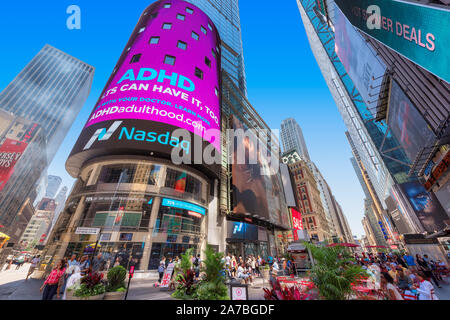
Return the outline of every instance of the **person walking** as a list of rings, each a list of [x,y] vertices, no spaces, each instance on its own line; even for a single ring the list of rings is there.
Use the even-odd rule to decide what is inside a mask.
[[[60,297],[60,289],[62,284],[62,280],[66,269],[65,264],[65,260],[61,259],[57,264],[45,281],[43,285],[40,288],[40,292],[43,292],[42,300],[52,300],[56,293],[58,300]]]
[[[167,259],[163,256],[159,264],[158,270],[159,276],[159,284],[161,284],[165,269],[166,269],[166,265],[165,260]]]
[[[90,262],[87,255],[85,255],[81,257],[80,264],[79,263],[80,272],[81,276],[85,276],[88,273],[90,265]]]
[[[417,254],[416,257],[417,263],[419,267],[419,271],[423,273],[427,278],[431,278],[434,282],[438,288],[442,288],[441,287],[437,279],[436,278],[433,274],[432,269],[430,265],[426,260],[422,258]],[[428,258],[427,254],[426,256],[425,254],[424,257]]]
[[[201,264],[200,254],[198,254],[197,257],[194,258],[193,264],[194,268],[195,276],[198,280],[199,277],[200,271],[200,262]]]
[[[420,284],[418,287],[413,287],[418,289],[417,290],[417,291],[419,294],[418,300],[439,300],[437,296],[435,295],[435,291],[433,286],[430,281],[426,280],[427,276],[424,273],[420,272],[417,276],[418,279]]]
[[[80,267],[78,265],[74,265],[71,267],[68,268],[71,269],[71,274],[66,283],[66,287],[65,287],[63,295],[62,300],[66,300],[67,298],[67,293],[69,288],[78,286],[80,285],[82,276]]]
[[[403,298],[396,287],[395,287],[393,278],[389,275],[389,274],[386,273],[382,274],[380,279],[381,281],[381,287],[386,293],[388,300],[404,300]]]
[[[98,255],[93,259],[92,266],[92,271],[94,272],[98,272],[103,271],[104,265],[105,265],[105,261],[103,258],[103,257],[102,253],[98,253]]]
[[[40,255],[38,255],[32,258],[34,259],[31,260],[31,264],[25,280],[28,280],[29,276],[33,273],[35,269],[40,262]]]

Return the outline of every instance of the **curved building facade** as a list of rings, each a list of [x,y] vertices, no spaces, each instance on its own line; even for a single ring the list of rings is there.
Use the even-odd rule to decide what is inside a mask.
[[[54,243],[47,253],[55,259],[72,254],[79,255],[93,253],[96,240],[99,244],[96,250],[103,253],[107,269],[117,261],[126,268],[134,264],[137,270],[156,270],[162,256],[176,257],[192,246],[196,254],[202,252],[206,245],[209,213],[217,211],[217,182],[219,165],[214,165],[192,160],[197,152],[221,155],[220,106],[221,52],[218,31],[208,16],[192,4],[179,0],[156,1],[144,11],[135,29],[67,161],[66,168],[70,174],[78,179],[51,236]],[[76,234],[79,227],[100,229],[99,235]],[[173,154],[179,154],[189,161],[179,164],[173,161]]]

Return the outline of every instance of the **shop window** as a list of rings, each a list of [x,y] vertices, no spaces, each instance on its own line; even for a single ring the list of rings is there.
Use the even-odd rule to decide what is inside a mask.
[[[101,171],[99,181],[103,183],[132,183],[136,169],[136,165],[112,165],[108,166],[104,166]]]
[[[182,193],[186,192],[190,193],[194,195],[200,196],[201,192],[201,182],[197,179],[189,175],[185,172],[178,171],[168,168],[167,171],[165,186],[169,188],[175,189],[177,191]]]

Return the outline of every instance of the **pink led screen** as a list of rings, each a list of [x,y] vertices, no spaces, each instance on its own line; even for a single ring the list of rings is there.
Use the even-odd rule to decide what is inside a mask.
[[[194,5],[180,0],[156,1],[144,11],[107,84],[70,156],[89,151],[91,155],[101,149],[117,152],[118,148],[128,151],[139,150],[154,151],[158,154],[168,155],[173,147],[177,146],[171,137],[174,130],[181,128],[204,139],[202,147],[211,144],[219,154],[221,150],[220,128],[221,130],[220,107],[220,72],[221,68],[220,39],[217,29],[207,15]],[[179,140],[179,144],[190,156],[194,144]],[[145,132],[150,139],[140,138],[136,133]],[[69,157],[68,167],[76,165]],[[88,156],[78,157],[78,161]],[[129,138],[127,143],[124,138]]]

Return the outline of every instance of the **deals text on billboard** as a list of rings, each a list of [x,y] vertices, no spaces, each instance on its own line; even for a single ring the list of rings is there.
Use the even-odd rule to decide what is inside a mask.
[[[421,66],[445,81],[450,82],[450,52],[448,48],[448,39],[450,39],[450,27],[449,10],[442,7],[427,6],[417,3],[393,0],[335,0],[335,2],[351,23],[360,30],[391,48],[408,59]],[[372,28],[370,23],[369,18],[380,21],[380,28]],[[378,11],[368,10],[370,6],[378,6],[380,15],[376,17],[371,17],[374,12]]]

